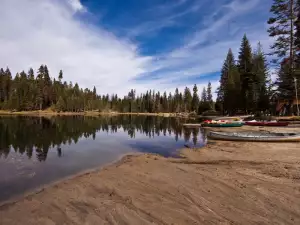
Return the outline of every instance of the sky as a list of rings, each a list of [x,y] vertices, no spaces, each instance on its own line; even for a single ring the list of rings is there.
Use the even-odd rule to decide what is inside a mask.
[[[181,92],[185,86],[192,88],[196,83],[200,91],[210,81],[214,90],[218,87],[221,68],[229,48],[231,48],[237,57],[242,37],[246,33],[253,47],[260,41],[267,53],[272,40],[267,35],[267,21],[272,0],[119,0],[0,0],[0,67],[9,67],[14,74],[23,70],[27,71],[31,67],[36,70],[42,64],[47,64],[51,77],[57,77],[60,69],[64,71],[64,80],[76,82],[83,88],[91,88],[96,87],[98,94],[110,94],[127,95],[130,89],[136,89],[137,94],[148,90],[173,92],[177,86]]]

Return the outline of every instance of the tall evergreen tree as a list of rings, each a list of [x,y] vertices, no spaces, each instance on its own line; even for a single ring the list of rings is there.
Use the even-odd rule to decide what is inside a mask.
[[[199,114],[203,113],[203,112],[211,109],[209,104],[207,100],[207,91],[205,87],[204,87],[202,91],[201,96],[200,103],[198,109],[198,113],[201,113]]]
[[[12,75],[9,69],[10,68],[6,68],[5,72],[4,85],[4,95],[5,101],[8,101],[9,97],[11,93],[12,85]]]
[[[269,96],[268,89],[267,85],[270,85],[270,83],[268,71],[268,67],[266,59],[260,43],[259,42],[256,50],[253,55],[253,64],[254,84],[254,101],[256,105],[256,109],[259,110],[265,110],[269,108]]]
[[[196,83],[193,88],[192,104],[191,110],[192,108],[192,110],[197,112],[199,106],[199,102],[198,89]]]
[[[45,64],[44,68],[43,72],[44,72],[43,76],[44,80],[43,81],[43,93],[44,107],[49,107],[53,102],[52,97],[51,99],[52,95],[51,91],[52,91],[51,87],[52,85],[49,73],[48,67]]]
[[[60,69],[58,78],[60,83],[61,83],[61,82],[63,78],[63,71],[61,70]]]
[[[5,98],[4,94],[5,86],[5,82],[4,84],[5,80],[5,73],[3,69],[4,68],[0,68],[0,103],[1,103],[3,102]]]
[[[201,102],[207,102],[207,92],[205,87],[204,87],[201,94]]]
[[[44,65],[41,65],[38,70],[37,81],[37,92],[36,103],[35,103],[38,107],[39,110],[42,110],[44,105],[43,106],[44,100]]]
[[[178,88],[176,88],[175,91],[173,105],[173,111],[178,112],[180,111],[180,96]]]
[[[244,35],[242,40],[238,59],[239,63],[238,68],[239,68],[241,87],[241,92],[243,107],[242,107],[245,112],[251,111],[254,110],[254,95],[253,91],[254,81],[254,76],[252,68],[253,67],[252,60],[252,50],[248,39],[246,35]]]
[[[168,101],[167,94],[165,91],[163,94],[162,106],[163,112],[169,112],[169,106]]]
[[[299,23],[297,19],[299,12],[299,0],[274,0],[270,10],[272,17],[268,19],[268,24],[270,24],[270,28],[268,30],[270,36],[277,38],[271,48],[273,51],[272,53],[278,57],[274,61],[280,64],[277,84],[279,88],[279,92],[281,97],[291,99],[294,95],[294,77],[299,78],[300,73],[298,72],[300,67],[295,56],[298,51],[297,46],[299,47]]]
[[[268,30],[269,36],[277,38],[272,46],[271,44],[271,49],[273,50],[273,54],[277,55],[281,59],[286,57],[293,58],[294,46],[294,25],[296,18],[295,12],[296,4],[297,0],[273,0],[273,3],[271,7],[270,12],[272,13],[272,17],[269,18],[268,23],[270,26]]]
[[[235,62],[234,56],[231,49],[229,49],[225,60],[221,71],[220,87],[218,88],[217,95],[217,101],[216,106],[217,110],[224,112],[222,113],[227,113],[232,114],[236,111],[241,108],[241,90],[240,75],[238,71],[238,68]]]
[[[296,5],[295,9],[296,13],[295,28],[295,42],[294,40],[295,48],[295,67],[295,71],[294,69],[295,76],[298,82],[297,85],[299,93],[300,91],[300,0],[296,0]]]
[[[190,111],[191,109],[192,97],[190,89],[187,87],[185,87],[183,99],[184,103],[184,110],[186,111]]]
[[[211,108],[212,110],[213,108],[213,100],[212,91],[211,82],[209,82],[207,88],[207,101],[209,104]]]
[[[62,97],[63,96],[60,96],[57,102],[55,108],[56,106],[56,109],[58,112],[65,111],[66,106],[64,101]]]

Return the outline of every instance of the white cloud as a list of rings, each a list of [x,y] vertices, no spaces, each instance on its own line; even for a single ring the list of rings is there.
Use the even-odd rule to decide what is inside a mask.
[[[78,11],[85,11],[85,7],[81,4],[80,0],[68,0],[68,2],[72,8],[75,12]]]
[[[13,73],[32,67],[36,69],[42,64],[47,64],[49,68],[51,75],[57,77],[58,73],[61,68],[64,72],[64,79],[73,83],[78,82],[80,86],[92,88],[95,85],[100,93],[126,93],[128,86],[131,86],[129,80],[135,77],[139,74],[145,72],[145,65],[152,58],[148,57],[141,57],[137,52],[137,48],[134,44],[116,37],[111,33],[103,29],[85,25],[75,18],[72,10],[70,10],[69,0],[60,1],[52,0],[1,0],[0,15],[1,15],[0,26],[0,67],[9,67]],[[80,1],[73,1],[73,6],[77,9],[83,9],[78,5]]]

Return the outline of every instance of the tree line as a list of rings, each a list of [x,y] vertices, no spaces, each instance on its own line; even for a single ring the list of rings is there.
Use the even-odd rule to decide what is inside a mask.
[[[207,87],[202,90],[201,98],[199,98],[197,85],[195,84],[192,91],[186,86],[183,93],[179,92],[178,87],[173,94],[171,93],[162,93],[151,90],[141,94],[137,95],[135,90],[131,90],[127,95],[120,97],[116,94],[108,95],[110,94],[98,95],[95,87],[91,90],[87,88],[82,90],[76,82],[74,85],[70,82],[62,81],[63,77],[63,70],[59,72],[57,79],[51,77],[47,65],[41,65],[38,70],[36,75],[31,67],[27,73],[24,71],[17,73],[13,79],[9,68],[4,69],[0,68],[0,109],[4,110],[23,111],[52,109],[52,110],[61,112],[62,111],[77,112],[95,110],[100,111],[137,112],[157,113],[162,112],[202,112],[213,108],[213,100],[211,83],[209,82]]]
[[[267,31],[270,37],[274,37],[274,42],[270,47],[272,60],[268,64],[266,58],[266,54],[264,53],[260,44],[253,50],[246,35],[242,38],[241,46],[236,61],[231,48],[229,50],[221,71],[220,86],[217,92],[217,108],[227,114],[235,114],[238,110],[245,113],[250,112],[265,111],[270,109],[270,103],[272,98],[276,97],[276,101],[281,100],[289,100],[290,104],[295,99],[297,86],[299,92],[300,76],[300,0],[274,0],[270,10],[272,15],[268,20],[269,27]],[[277,76],[276,82],[272,83],[270,79],[270,68],[274,69]]]

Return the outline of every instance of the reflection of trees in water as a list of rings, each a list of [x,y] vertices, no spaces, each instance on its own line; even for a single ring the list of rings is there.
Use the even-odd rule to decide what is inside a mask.
[[[127,116],[103,117],[90,117],[72,116],[47,118],[41,117],[0,117],[0,156],[7,157],[12,147],[17,152],[21,154],[25,154],[31,159],[34,153],[39,161],[46,161],[48,153],[50,148],[56,149],[58,157],[62,157],[62,150],[61,145],[66,144],[77,143],[80,138],[87,138],[91,137],[95,140],[97,132],[101,131],[109,133],[115,133],[122,128],[124,132],[128,134],[130,138],[135,138],[137,132],[145,135],[151,138],[162,135],[166,136],[174,133],[176,142],[183,134],[185,141],[189,141],[191,137],[195,145],[197,142],[197,137],[199,133],[199,129],[183,129],[181,124],[187,121],[171,118],[159,117],[135,116],[125,115]]]

